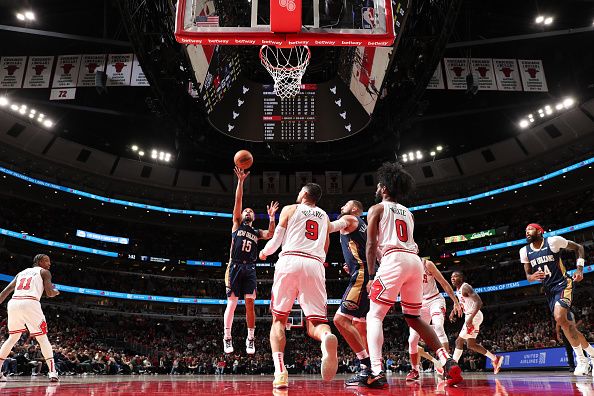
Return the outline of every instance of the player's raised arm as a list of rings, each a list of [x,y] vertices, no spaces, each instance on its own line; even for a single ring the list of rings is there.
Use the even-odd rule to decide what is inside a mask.
[[[279,223],[274,232],[273,238],[269,240],[265,246],[260,252],[259,257],[261,260],[265,260],[268,256],[276,252],[281,245],[285,234],[287,225],[289,220],[295,212],[298,205],[294,204],[292,205],[286,206],[282,209],[280,214]]]
[[[267,212],[269,216],[269,226],[267,230],[259,230],[259,238],[267,240],[272,238],[275,230],[276,224],[276,220],[275,215],[279,207],[279,203],[273,200],[267,207]]]
[[[236,166],[234,169],[234,171],[238,179],[238,183],[236,189],[234,206],[233,213],[233,232],[238,228],[242,221],[242,207],[243,189],[243,185],[245,180],[248,176],[250,172],[249,171],[245,171]]]
[[[448,295],[452,300],[454,304],[453,310],[457,316],[462,316],[463,310],[450,284],[445,279],[441,273],[437,268],[433,262],[429,260],[426,260],[426,266],[430,272],[439,283],[443,289]]]
[[[0,293],[0,304],[13,292],[16,286],[16,276]]]
[[[375,266],[377,258],[378,237],[379,231],[379,223],[383,214],[383,205],[379,204],[373,206],[369,209],[367,217],[368,223],[366,249],[366,256],[369,276],[370,280],[375,274]],[[370,281],[367,285],[371,285]]]
[[[54,289],[51,279],[52,279],[50,271],[43,269],[42,268],[40,274],[43,280],[44,290],[48,298],[49,297],[54,297],[60,294],[59,290]]]
[[[356,217],[352,215],[343,215],[340,219],[330,222],[329,229],[330,233],[336,232],[344,230],[347,233],[353,232],[357,227],[359,223]]]

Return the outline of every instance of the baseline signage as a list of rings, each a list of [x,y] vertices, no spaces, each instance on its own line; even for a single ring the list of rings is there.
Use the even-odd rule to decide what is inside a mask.
[[[568,359],[565,348],[560,347],[556,348],[551,348],[537,349],[498,353],[498,355],[503,357],[502,369],[517,369],[546,368],[567,367],[568,365],[567,361]],[[486,369],[488,370],[493,368],[491,360],[487,358]]]
[[[76,236],[83,238],[91,239],[100,241],[105,242],[121,244],[125,245],[129,244],[129,238],[114,236],[100,234],[88,231],[82,230],[76,230]]]

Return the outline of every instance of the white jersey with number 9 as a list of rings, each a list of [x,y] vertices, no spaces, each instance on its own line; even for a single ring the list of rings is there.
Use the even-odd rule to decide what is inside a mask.
[[[313,207],[302,204],[298,204],[293,216],[289,219],[285,236],[283,243],[281,255],[288,252],[298,252],[314,256],[324,261],[326,256],[325,248],[329,220],[325,211],[318,207]]]

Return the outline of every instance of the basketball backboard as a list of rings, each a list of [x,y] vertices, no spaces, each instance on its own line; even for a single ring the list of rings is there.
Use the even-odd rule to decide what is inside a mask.
[[[208,45],[271,45],[283,47],[298,46],[392,46],[395,36],[392,0],[205,0],[178,0],[175,33],[177,41],[185,44]]]

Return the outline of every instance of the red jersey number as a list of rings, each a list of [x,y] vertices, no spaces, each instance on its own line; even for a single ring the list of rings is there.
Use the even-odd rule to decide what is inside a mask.
[[[402,242],[407,242],[408,240],[408,235],[407,224],[405,221],[397,219],[396,222],[396,231],[398,239]]]
[[[305,237],[310,240],[317,240],[318,238],[318,232],[319,226],[317,222],[313,220],[307,220],[305,226],[306,229],[305,233]]]
[[[30,290],[31,280],[32,282],[32,277],[28,278],[21,278],[19,284],[17,288],[17,290]]]

